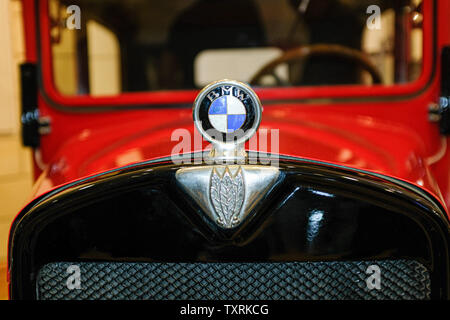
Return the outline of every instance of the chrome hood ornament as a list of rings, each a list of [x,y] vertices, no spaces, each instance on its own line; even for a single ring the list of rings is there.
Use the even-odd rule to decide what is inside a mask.
[[[193,112],[194,123],[197,129],[203,136],[207,140],[212,143],[212,149],[208,158],[217,162],[231,160],[232,162],[244,159],[246,155],[244,149],[244,143],[252,137],[256,132],[260,124],[262,111],[261,103],[255,92],[251,88],[245,84],[234,80],[221,80],[207,85],[198,95],[194,103]]]
[[[279,174],[278,168],[269,166],[249,165],[217,165],[215,166],[196,166],[179,169],[176,174],[177,180],[183,188],[197,203],[206,214],[219,226],[226,229],[234,228],[241,224],[248,216],[258,203],[277,182]]]
[[[231,174],[228,165],[222,174],[219,173],[217,168],[212,168],[210,187],[210,196],[213,207],[218,217],[216,221],[217,223],[226,228],[232,227],[240,221],[239,214],[243,203],[245,190],[244,185],[242,171],[241,167],[238,167],[237,172],[233,175]]]
[[[230,229],[239,226],[252,211],[256,205],[269,191],[277,182],[279,175],[278,168],[269,166],[245,164],[247,157],[243,144],[255,134],[260,124],[262,110],[260,101],[253,90],[248,86],[240,82],[229,80],[221,80],[213,83],[205,87],[199,94],[194,102],[193,115],[195,126],[205,139],[212,143],[212,148],[206,159],[212,165],[193,166],[179,169],[176,174],[176,178],[183,188],[197,203],[208,216],[221,228]]]

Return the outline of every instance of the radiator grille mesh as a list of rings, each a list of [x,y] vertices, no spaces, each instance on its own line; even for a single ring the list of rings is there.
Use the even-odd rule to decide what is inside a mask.
[[[81,299],[154,299],[158,300],[199,299],[205,300],[212,299],[259,299],[275,300],[312,299],[429,299],[431,290],[429,273],[423,265],[415,261],[403,260],[392,261],[387,260],[372,262],[294,262],[272,263],[122,263],[112,262],[104,263],[94,262],[72,263],[65,262],[46,264],[39,272],[37,283],[37,295],[40,300]],[[366,280],[370,275],[365,272],[370,265],[377,265],[381,272],[381,289],[368,290]],[[78,266],[80,271],[80,289],[68,289],[67,281],[73,284],[74,273],[68,273],[67,268],[72,265]]]

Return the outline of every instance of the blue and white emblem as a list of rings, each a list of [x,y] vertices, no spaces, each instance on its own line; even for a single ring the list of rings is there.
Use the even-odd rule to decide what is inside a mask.
[[[219,131],[225,133],[231,133],[241,128],[246,120],[246,111],[245,107],[241,101],[237,98],[233,96],[229,95],[224,95],[214,100],[211,104],[209,108],[209,120],[212,126]]]
[[[176,179],[180,185],[192,198],[206,215],[221,229],[238,229],[257,207],[259,202],[273,187],[279,179],[280,173],[277,167],[246,164],[248,156],[244,148],[245,142],[255,134],[260,124],[262,110],[260,101],[253,90],[247,85],[237,81],[229,80],[221,80],[210,84],[201,91],[194,102],[193,115],[195,126],[205,139],[212,143],[212,148],[205,160],[205,164],[199,166],[183,167],[177,170]]]
[[[204,138],[213,143],[213,147],[218,147],[215,149],[234,147],[238,148],[254,135],[258,128],[261,120],[262,107],[259,99],[253,90],[245,84],[234,80],[221,80],[207,85],[199,94],[194,102],[193,115],[195,125]]]

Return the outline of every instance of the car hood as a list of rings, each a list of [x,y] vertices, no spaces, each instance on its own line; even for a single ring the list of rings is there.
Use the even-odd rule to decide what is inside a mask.
[[[428,168],[429,159],[425,157],[425,144],[414,131],[397,123],[366,116],[353,115],[325,114],[319,110],[310,109],[306,112],[300,108],[284,107],[270,108],[264,109],[263,118],[258,135],[261,144],[261,134],[268,131],[269,141],[267,149],[258,147],[259,151],[267,151],[295,157],[317,160],[380,173],[406,180],[431,190],[440,197],[439,190]],[[204,141],[199,144],[194,142],[194,133],[198,135],[193,125],[191,109],[180,109],[173,118],[164,117],[160,119],[138,118],[93,130],[85,130],[75,135],[64,144],[48,165],[35,190],[38,194],[54,186],[86,176],[134,163],[156,158],[170,156],[175,147],[184,139],[188,138],[190,142],[182,152],[199,151],[208,147],[208,143]],[[279,145],[269,143],[271,130],[279,136]]]

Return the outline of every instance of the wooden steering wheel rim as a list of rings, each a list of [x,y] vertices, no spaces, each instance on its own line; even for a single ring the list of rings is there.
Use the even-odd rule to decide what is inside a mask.
[[[376,66],[373,63],[364,53],[358,50],[340,45],[332,44],[316,44],[314,45],[301,46],[284,52],[282,56],[273,60],[267,64],[254,75],[250,81],[250,85],[255,85],[263,76],[272,74],[275,68],[279,65],[290,61],[304,59],[311,56],[335,56],[350,60],[355,61],[372,76],[373,82],[375,84],[382,84],[382,77]]]

